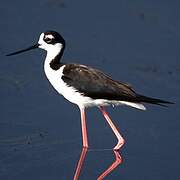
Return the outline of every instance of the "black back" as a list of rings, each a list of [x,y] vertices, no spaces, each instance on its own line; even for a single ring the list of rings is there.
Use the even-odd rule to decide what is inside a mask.
[[[82,65],[76,64],[67,64],[64,69],[62,78],[65,83],[69,86],[74,87],[74,88],[85,96],[87,96],[93,99],[103,99],[112,100],[123,101],[139,103],[143,102],[148,103],[164,106],[167,106],[163,104],[174,104],[171,102],[166,101],[159,99],[153,98],[137,94],[132,88],[130,85],[117,81],[113,80],[111,77],[96,69]]]
[[[134,100],[136,96],[136,94],[129,85],[116,81],[112,80],[109,76],[98,70],[93,68],[81,65],[75,64],[67,64],[64,69],[62,79],[66,82],[68,86],[72,86],[73,87],[84,95],[90,97],[94,99],[99,99],[118,100],[122,100],[127,101]]]

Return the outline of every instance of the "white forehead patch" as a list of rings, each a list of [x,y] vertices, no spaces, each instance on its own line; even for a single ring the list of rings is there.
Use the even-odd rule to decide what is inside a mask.
[[[41,44],[45,41],[43,41],[44,33],[40,33],[42,34],[40,35],[38,43]]]
[[[54,36],[50,34],[46,35],[43,33],[40,34],[42,35],[40,35],[38,43],[40,44],[44,44],[44,39],[43,41],[44,36],[44,34],[46,38],[54,39]]]

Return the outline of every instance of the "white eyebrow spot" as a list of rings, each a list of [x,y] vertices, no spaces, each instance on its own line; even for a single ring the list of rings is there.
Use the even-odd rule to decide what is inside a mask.
[[[50,34],[46,35],[46,38],[54,39],[54,36]]]

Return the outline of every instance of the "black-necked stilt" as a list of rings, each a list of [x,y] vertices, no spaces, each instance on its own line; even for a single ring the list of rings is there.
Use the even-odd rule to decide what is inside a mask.
[[[9,56],[21,53],[32,49],[39,48],[46,50],[47,54],[44,65],[45,74],[52,85],[56,90],[68,100],[73,103],[77,104],[80,109],[81,115],[82,136],[83,140],[83,147],[88,147],[87,129],[86,126],[85,109],[86,107],[97,106],[101,111],[104,117],[112,129],[118,140],[117,145],[113,148],[116,150],[120,149],[124,143],[124,140],[110,118],[104,107],[108,105],[127,105],[139,109],[144,110],[147,108],[141,103],[149,103],[158,105],[165,106],[164,104],[171,104],[171,102],[166,101],[159,99],[152,98],[137,94],[132,88],[132,87],[127,84],[114,80],[109,76],[98,70],[84,65],[71,63],[72,64],[67,64],[60,62],[62,56],[65,48],[65,41],[62,36],[58,33],[54,31],[48,31],[41,34],[38,43],[26,49],[15,52],[7,55]]]

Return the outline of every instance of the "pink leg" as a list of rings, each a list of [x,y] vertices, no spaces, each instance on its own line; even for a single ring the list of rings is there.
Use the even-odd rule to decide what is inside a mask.
[[[83,143],[83,147],[84,147],[88,148],[88,144],[87,131],[86,124],[85,109],[84,108],[80,108],[81,116],[81,123],[82,133]]]
[[[81,172],[82,171],[82,167],[86,156],[87,150],[87,148],[83,148],[81,153],[80,158],[78,162],[78,163],[75,173],[73,180],[78,180]]]
[[[122,137],[112,121],[108,114],[103,106],[101,106],[99,107],[105,119],[106,119],[112,130],[116,136],[118,140],[118,142],[116,146],[115,145],[114,150],[118,150],[123,146],[124,142],[124,141],[123,137]]]

